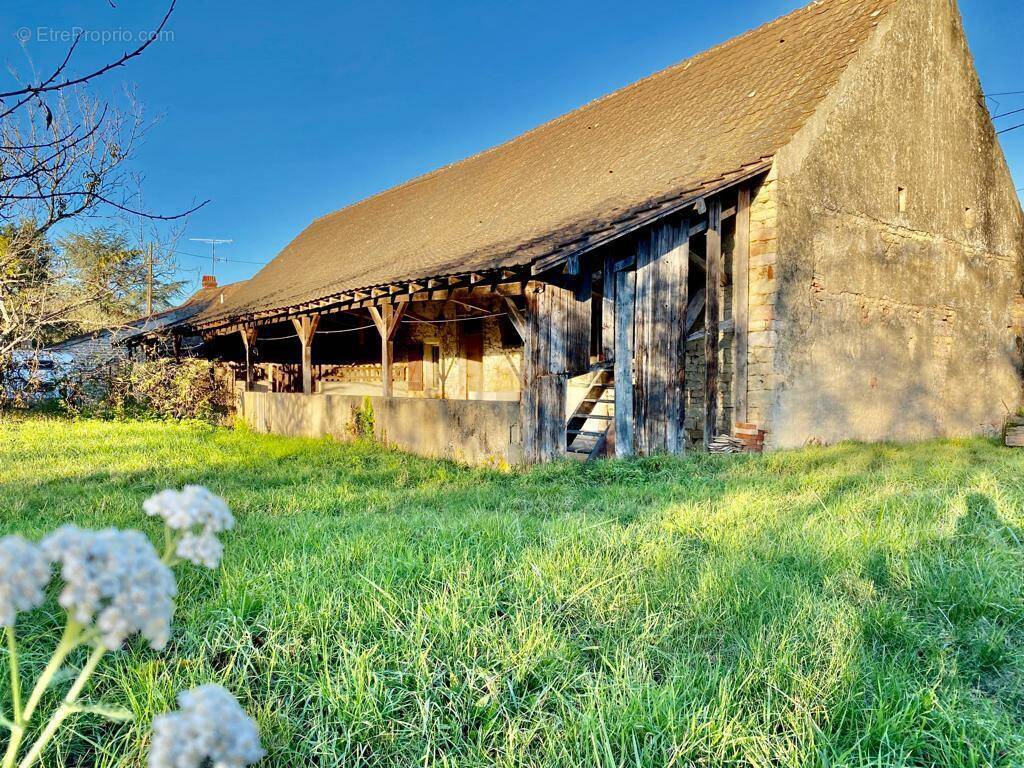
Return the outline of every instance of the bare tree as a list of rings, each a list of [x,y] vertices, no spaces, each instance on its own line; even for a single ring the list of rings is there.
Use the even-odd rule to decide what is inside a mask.
[[[15,350],[28,354],[39,347],[46,330],[73,323],[84,307],[97,304],[112,287],[108,280],[82,278],[86,271],[75,267],[49,244],[46,233],[59,224],[105,215],[131,216],[149,222],[178,222],[207,203],[198,203],[181,212],[161,214],[145,210],[131,162],[139,140],[149,126],[132,93],[126,91],[123,103],[117,104],[92,96],[89,84],[141,56],[162,34],[177,2],[172,0],[158,27],[136,47],[97,69],[75,74],[72,70],[81,35],[70,45],[60,63],[45,75],[34,71],[27,79],[12,71],[13,87],[0,93],[0,321],[0,400],[3,393],[3,375],[16,363]]]

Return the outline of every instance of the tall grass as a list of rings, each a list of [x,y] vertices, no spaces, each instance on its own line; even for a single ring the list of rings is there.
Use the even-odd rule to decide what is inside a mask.
[[[508,475],[408,457],[379,447],[271,437],[194,425],[30,420],[0,424],[0,531],[38,535],[64,522],[156,529],[141,513],[141,500],[160,488],[198,482],[227,497],[238,519],[220,573],[186,572],[171,648],[158,654],[138,644],[100,669],[96,694],[134,710],[135,724],[107,724],[82,716],[49,754],[54,765],[139,766],[151,716],[171,708],[175,692],[212,680],[230,688],[259,722],[272,766],[975,766],[1024,764],[1024,456],[984,441],[939,442],[907,447],[849,445],[756,457],[707,457],[561,465]],[[25,629],[43,648],[59,617],[42,612]],[[0,676],[0,707],[10,698]]]

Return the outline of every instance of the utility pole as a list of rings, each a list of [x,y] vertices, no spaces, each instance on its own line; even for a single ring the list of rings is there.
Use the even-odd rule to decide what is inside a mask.
[[[154,248],[151,242],[148,247],[147,270],[146,305],[147,317],[152,317],[153,311],[154,267]]]
[[[190,241],[208,244],[211,246],[211,276],[216,276],[216,265],[217,261],[216,252],[216,248],[218,244],[233,244],[233,239],[203,238],[190,238]]]

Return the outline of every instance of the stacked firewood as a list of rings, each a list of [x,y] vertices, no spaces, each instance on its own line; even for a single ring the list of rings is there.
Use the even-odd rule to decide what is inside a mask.
[[[744,452],[746,449],[746,444],[739,438],[728,435],[719,435],[713,439],[709,445],[709,452],[716,454],[731,454]]]
[[[720,454],[730,454],[746,452],[759,453],[763,451],[766,430],[758,429],[757,425],[741,423],[736,425],[735,435],[720,435],[713,439],[709,446],[709,452]]]

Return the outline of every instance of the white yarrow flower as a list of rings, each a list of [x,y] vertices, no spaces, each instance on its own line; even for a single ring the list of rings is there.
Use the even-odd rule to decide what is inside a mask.
[[[142,504],[148,516],[162,518],[167,526],[173,530],[185,532],[176,549],[176,555],[185,560],[213,569],[219,565],[224,550],[216,535],[233,527],[234,519],[226,503],[204,487],[192,485],[177,491],[169,489],[156,494]]]
[[[58,601],[72,619],[86,626],[95,626],[100,632],[103,645],[110,650],[117,650],[129,636],[140,632],[156,650],[167,645],[177,589],[173,574],[161,560],[148,538],[140,532],[119,530],[87,531],[74,526],[64,526],[45,538],[41,545],[47,557],[60,564],[60,574],[65,584]]]
[[[160,715],[154,719],[152,739],[148,762],[149,768],[200,768],[211,764],[215,768],[244,768],[259,761],[266,754],[261,746],[257,726],[228,691],[218,685],[206,685],[178,695],[179,711]]]
[[[0,627],[14,626],[18,612],[30,610],[40,605],[45,600],[45,589],[51,578],[51,564],[38,546],[18,536],[0,537]]]

